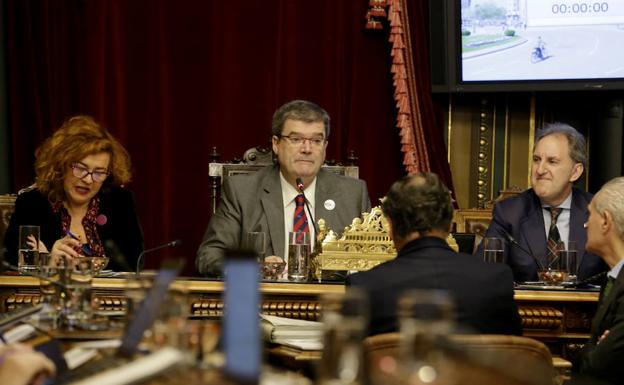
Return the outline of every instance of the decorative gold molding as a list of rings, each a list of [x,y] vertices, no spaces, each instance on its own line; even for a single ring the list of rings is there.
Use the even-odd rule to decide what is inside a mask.
[[[477,207],[481,208],[485,207],[486,202],[492,199],[491,188],[492,183],[493,151],[493,146],[492,142],[493,138],[492,130],[491,113],[489,110],[489,101],[484,97],[480,102],[478,147],[477,168]]]
[[[560,329],[563,321],[564,314],[559,310],[551,307],[533,306],[520,306],[518,311],[522,319],[522,325],[524,329],[546,329],[553,330]]]
[[[536,125],[536,96],[533,94],[530,99],[530,113],[529,124],[528,157],[528,171],[527,186],[531,186],[531,177],[532,161],[533,149],[535,141]]]

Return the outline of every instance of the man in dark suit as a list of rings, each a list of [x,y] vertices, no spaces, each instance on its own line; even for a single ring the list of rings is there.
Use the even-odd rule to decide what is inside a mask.
[[[521,334],[521,323],[513,297],[514,293],[511,269],[504,264],[486,263],[472,255],[454,252],[446,243],[453,212],[449,191],[435,174],[425,173],[404,177],[392,185],[382,205],[382,209],[389,223],[390,235],[398,252],[397,257],[368,271],[347,276],[347,285],[363,289],[369,294],[371,313],[370,334],[378,334],[397,330],[397,299],[406,291],[412,289],[438,289],[448,291],[453,297],[456,307],[456,319],[461,329],[479,333]]]
[[[297,215],[296,200],[301,193],[297,181],[298,177],[303,184],[307,204],[314,215],[314,220],[325,219],[328,228],[339,231],[371,208],[366,185],[362,180],[340,176],[322,170],[330,130],[329,117],[326,111],[316,104],[301,100],[294,100],[280,107],[273,116],[272,131],[272,147],[279,163],[252,174],[231,177],[223,185],[220,205],[211,219],[197,254],[196,264],[200,273],[212,276],[220,276],[224,250],[240,247],[247,232],[265,232],[267,236],[266,255],[286,260],[286,235],[298,223],[293,219]],[[308,215],[307,208],[303,209],[303,221],[307,222],[306,229],[314,237],[315,229]]]
[[[596,195],[589,206],[589,217],[586,223],[587,233],[587,249],[595,254],[600,255],[610,268],[607,274],[607,280],[602,289],[597,312],[592,323],[590,341],[581,352],[573,368],[577,378],[587,377],[604,381],[615,384],[621,384],[624,378],[624,273],[622,269],[624,262],[624,177],[618,177],[606,183]]]
[[[586,146],[584,137],[569,125],[558,123],[548,126],[539,133],[534,147],[531,171],[531,188],[515,197],[503,200],[494,205],[492,221],[484,237],[498,237],[506,240],[505,249],[506,261],[512,268],[515,282],[538,281],[538,268],[547,268],[549,264],[548,240],[556,237],[567,248],[570,241],[575,241],[579,260],[578,278],[582,280],[606,270],[606,266],[601,259],[585,250],[586,236],[583,226],[588,216],[587,206],[591,200],[592,195],[573,187],[573,183],[581,177],[586,163]],[[481,257],[483,250],[482,243],[474,254]],[[551,213],[553,208],[558,212],[553,223]]]

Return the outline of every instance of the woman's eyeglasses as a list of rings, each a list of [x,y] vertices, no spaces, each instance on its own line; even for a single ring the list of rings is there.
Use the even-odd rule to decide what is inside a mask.
[[[91,175],[93,181],[100,183],[104,182],[110,173],[105,170],[99,170],[89,171],[89,169],[79,164],[72,164],[71,167],[73,175],[77,178],[82,179],[89,175]]]

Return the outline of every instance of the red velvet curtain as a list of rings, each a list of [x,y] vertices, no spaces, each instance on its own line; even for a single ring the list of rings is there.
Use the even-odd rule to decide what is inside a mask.
[[[386,35],[365,31],[362,27],[368,1],[302,0],[293,1],[241,0],[215,1],[169,0],[6,0],[7,22],[10,118],[13,146],[14,190],[33,183],[33,152],[40,142],[72,114],[86,113],[103,122],[126,146],[132,157],[135,173],[132,185],[148,247],[179,237],[185,245],[170,254],[187,257],[187,272],[192,272],[195,253],[208,220],[208,152],[215,145],[226,160],[239,156],[250,146],[269,143],[271,116],[276,107],[293,98],[305,98],[325,106],[333,120],[327,158],[342,160],[352,148],[358,154],[361,177],[367,181],[374,205],[394,180],[403,174],[396,131]],[[148,258],[147,267],[154,267],[165,253]]]
[[[363,30],[363,18],[369,1],[301,0],[131,0],[6,0],[10,122],[13,146],[14,190],[33,182],[32,162],[35,148],[69,116],[80,113],[93,115],[110,129],[130,151],[135,175],[130,187],[135,193],[148,248],[181,237],[185,245],[169,254],[187,257],[187,273],[194,271],[193,260],[209,218],[208,154],[214,145],[226,160],[242,155],[247,148],[269,142],[271,113],[281,104],[296,97],[313,100],[326,108],[333,120],[327,159],[344,160],[351,149],[359,156],[360,176],[368,182],[373,206],[403,172],[395,116],[387,34]],[[147,267],[156,267],[164,253],[148,258]]]

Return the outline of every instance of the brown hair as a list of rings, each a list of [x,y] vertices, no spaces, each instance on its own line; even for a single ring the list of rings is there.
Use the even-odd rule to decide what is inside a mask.
[[[69,118],[52,136],[45,140],[35,153],[35,159],[36,186],[42,193],[47,194],[49,200],[54,203],[61,201],[65,198],[63,183],[66,173],[72,163],[79,161],[87,156],[103,152],[109,153],[111,158],[109,169],[110,175],[105,182],[105,186],[116,185],[122,185],[131,181],[131,164],[129,154],[125,149],[106,129],[96,122],[92,117],[79,115]]]

